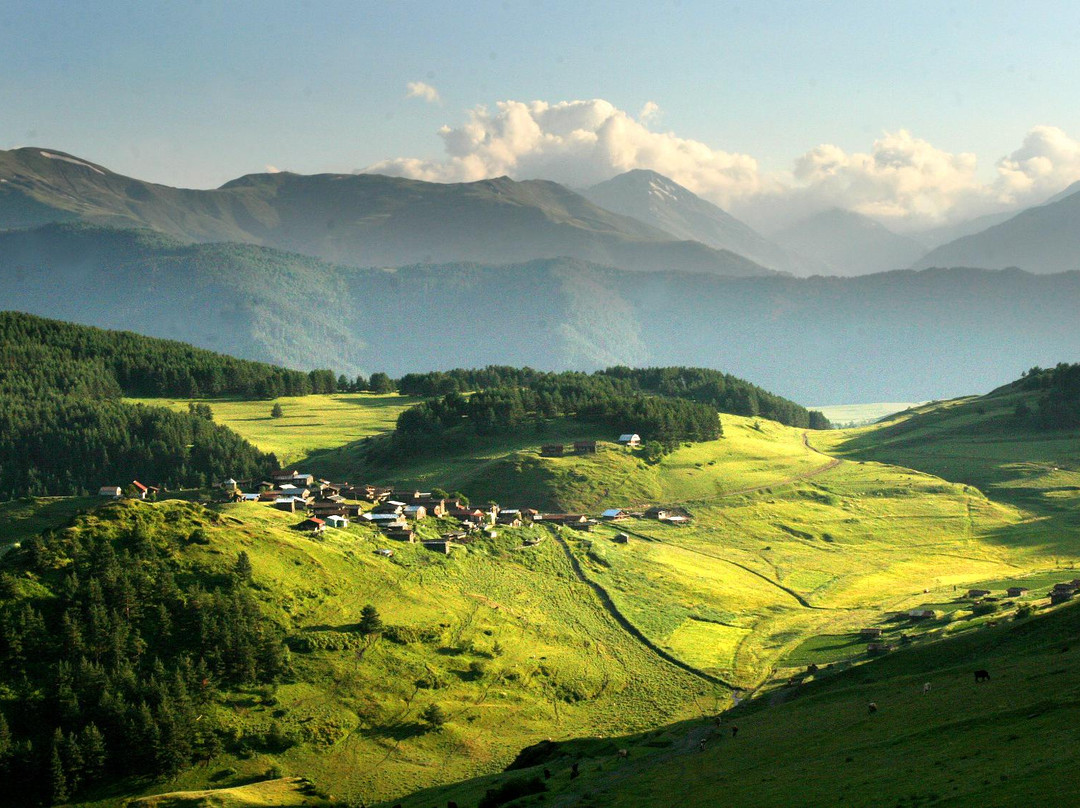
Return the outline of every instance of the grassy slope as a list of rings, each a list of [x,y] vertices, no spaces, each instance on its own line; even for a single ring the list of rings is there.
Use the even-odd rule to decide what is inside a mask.
[[[177,502],[125,504],[128,509],[158,508],[179,514],[209,532],[211,544],[186,548],[187,559],[226,567],[241,549],[249,553],[267,616],[297,635],[344,641],[342,650],[293,653],[295,682],[233,694],[215,707],[218,718],[238,735],[264,731],[278,719],[300,743],[280,755],[222,756],[209,768],[196,768],[150,789],[154,792],[188,791],[250,779],[277,765],[284,774],[303,774],[333,794],[366,799],[385,798],[435,783],[453,781],[503,768],[522,747],[543,739],[638,730],[697,714],[699,697],[715,705],[721,697],[709,684],[664,662],[624,631],[572,576],[566,557],[552,539],[526,550],[519,546],[532,531],[506,531],[441,557],[418,546],[385,541],[367,526],[353,526],[317,542],[291,528],[300,518],[257,504],[224,505],[218,521],[209,516],[194,518]],[[387,625],[410,627],[425,635],[404,645],[383,638],[369,643],[352,631],[366,602],[376,604]],[[419,713],[434,701],[450,718],[443,730],[428,733],[419,721]],[[396,551],[392,560],[374,554],[374,548],[390,546]],[[110,795],[91,805],[114,806],[118,800]]]
[[[930,605],[947,615],[914,634],[915,643],[867,666],[843,663],[797,687],[775,687],[730,713],[718,735],[709,724],[691,722],[646,735],[568,745],[546,764],[554,773],[547,805],[669,805],[672,793],[686,806],[737,805],[1016,805],[1036,794],[1053,793],[1063,775],[1077,765],[1072,738],[1080,710],[1075,638],[1080,632],[1080,607],[1070,605],[1029,620],[972,618],[969,603],[952,590],[955,581],[963,590],[980,574],[987,589],[1025,584],[1034,591],[1016,604],[1044,610],[1050,584],[1077,576],[1070,568],[1078,554],[1080,487],[1080,435],[1028,431],[1010,416],[1022,395],[1008,391],[995,396],[924,406],[873,429],[813,434],[814,445],[853,459],[814,479],[813,486],[791,486],[793,496],[826,493],[846,501],[858,521],[825,522],[813,500],[790,514],[802,520],[808,534],[829,525],[865,536],[843,548],[847,564],[869,563],[880,570],[857,573],[846,583],[821,589],[822,602]],[[804,637],[788,658],[789,665],[835,662],[857,656],[865,646],[849,633],[814,634],[815,627],[803,625],[797,633]],[[419,808],[448,797],[466,805],[509,774],[418,795],[403,804]],[[755,494],[731,519],[751,537],[768,526],[754,520],[754,509],[791,499],[775,490],[768,501]],[[960,485],[875,461],[895,461],[956,478]],[[992,671],[993,682],[975,687],[971,672],[982,667]],[[702,642],[693,632],[685,637],[687,655]],[[567,777],[571,760],[581,763],[581,779]],[[727,653],[732,639],[720,637],[718,655]],[[631,749],[629,761],[613,755],[619,747]],[[871,717],[865,707],[871,700],[880,707]],[[702,737],[710,738],[704,754],[696,746]],[[736,740],[728,732],[734,722],[741,728]],[[929,580],[931,592],[924,594],[916,588]],[[995,579],[993,568],[1014,570]],[[805,575],[810,563],[795,565]]]
[[[1042,616],[896,652],[883,660],[834,673],[829,671],[785,694],[728,712],[718,728],[712,722],[690,721],[652,733],[611,739],[603,744],[585,740],[563,745],[543,764],[553,772],[543,804],[565,806],[667,806],[677,794],[678,804],[691,808],[716,806],[883,806],[981,806],[995,808],[1027,804],[1035,795],[1056,794],[1078,763],[1074,740],[1076,722],[1080,719],[1080,679],[1076,673],[1080,650],[1074,641],[1080,630],[1080,607],[1071,605]],[[471,806],[485,790],[514,776],[541,774],[539,767],[424,792],[401,802],[405,808],[426,808],[450,799]],[[975,685],[972,674],[977,668],[991,671],[992,682]],[[582,777],[571,781],[568,768],[576,760]],[[622,760],[614,752],[628,748],[630,758]],[[874,715],[867,714],[870,701],[879,707]],[[535,798],[514,805],[539,805]],[[707,738],[704,752],[697,744]]]
[[[398,414],[419,400],[400,395],[353,394],[301,396],[259,401],[197,400],[211,406],[215,421],[232,429],[263,451],[275,453],[284,465],[363,439],[368,436],[393,430]],[[132,399],[139,403],[169,407],[178,411],[187,411],[188,399]],[[282,405],[283,417],[276,419],[269,417],[274,403]]]

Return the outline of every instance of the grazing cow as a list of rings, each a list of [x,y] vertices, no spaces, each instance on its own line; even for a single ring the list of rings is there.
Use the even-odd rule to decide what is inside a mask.
[[[733,725],[731,729],[732,729],[732,736],[733,738],[737,736],[738,731],[739,731],[737,726]]]
[[[877,712],[878,708],[875,702],[871,702],[867,704],[868,710],[868,714],[873,714]]]
[[[628,758],[628,749],[624,748],[618,750],[617,754],[619,758],[625,759]]]
[[[807,667],[806,671],[808,675],[812,675],[817,673],[819,669],[815,663],[810,663]]]
[[[930,682],[926,682],[923,687],[923,692],[924,694],[928,694],[931,690],[931,684]]]
[[[704,752],[706,747],[706,740],[704,737],[699,740],[699,750],[700,752]]]
[[[979,683],[985,681],[990,681],[990,675],[988,671],[984,669],[982,669],[974,672],[975,683]]]
[[[573,763],[570,775],[570,779],[574,779],[578,777],[580,773],[579,770],[579,763]]]
[[[548,768],[544,768],[543,773],[543,775],[545,780],[550,779],[552,775],[551,774],[550,770]]]

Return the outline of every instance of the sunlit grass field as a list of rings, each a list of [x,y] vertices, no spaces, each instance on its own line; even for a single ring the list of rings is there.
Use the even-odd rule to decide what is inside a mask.
[[[210,405],[215,421],[231,428],[264,452],[274,452],[283,464],[289,464],[307,457],[315,452],[338,448],[369,436],[393,430],[399,413],[419,400],[395,394],[381,395],[360,393],[354,394],[315,395],[253,401],[213,400],[195,400]],[[190,401],[175,399],[129,399],[135,403],[166,407],[186,412]],[[276,403],[282,407],[283,418],[271,418],[271,410]]]

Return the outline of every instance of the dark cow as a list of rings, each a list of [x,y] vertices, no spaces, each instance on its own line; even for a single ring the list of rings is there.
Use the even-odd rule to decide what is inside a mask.
[[[987,682],[990,681],[990,675],[988,671],[984,669],[983,669],[974,672],[975,683]]]
[[[878,708],[875,702],[870,702],[867,706],[868,710],[868,714],[873,714],[877,712]]]
[[[550,779],[552,775],[551,774],[550,769],[546,768],[543,771],[543,775],[545,780]]]
[[[573,763],[570,775],[570,779],[574,779],[578,777],[580,773],[579,770],[579,763]]]
[[[732,732],[732,736],[733,738],[737,736],[739,730],[738,726],[733,725],[731,728]]]

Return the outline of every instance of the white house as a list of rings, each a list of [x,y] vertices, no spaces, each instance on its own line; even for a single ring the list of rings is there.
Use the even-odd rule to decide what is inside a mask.
[[[344,517],[339,515],[330,515],[325,518],[326,526],[332,528],[347,528],[349,524],[348,520]]]
[[[637,446],[641,444],[641,439],[639,435],[635,433],[627,433],[620,435],[617,442],[621,445],[632,446]]]
[[[118,486],[104,486],[99,489],[98,495],[103,497],[118,498],[122,497],[122,489]]]

